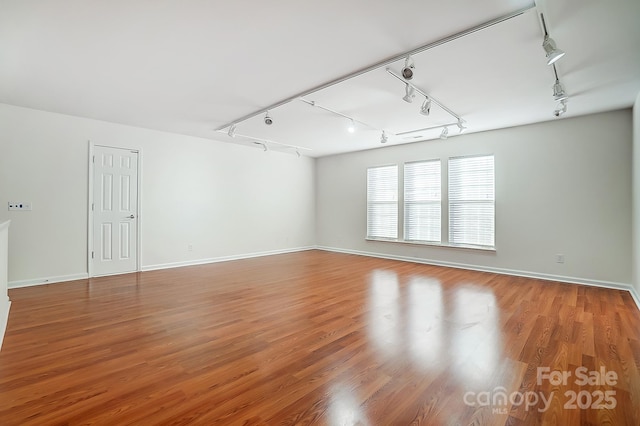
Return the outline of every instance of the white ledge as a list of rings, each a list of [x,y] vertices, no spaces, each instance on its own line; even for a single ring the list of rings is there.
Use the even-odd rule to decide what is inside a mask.
[[[399,239],[395,239],[373,238],[368,237],[364,239],[367,241],[384,242],[405,244],[414,245],[458,249],[474,250],[497,253],[495,246],[484,246],[464,244],[456,244],[442,243],[422,241],[410,241]]]

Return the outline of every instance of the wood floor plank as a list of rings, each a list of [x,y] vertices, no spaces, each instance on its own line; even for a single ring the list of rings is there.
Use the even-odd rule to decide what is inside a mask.
[[[0,358],[0,425],[138,425],[142,424],[269,425],[289,424],[356,425],[543,425],[640,425],[640,313],[628,292],[525,278],[310,250],[305,252],[9,290],[13,305]],[[615,372],[618,378],[611,383],[578,381],[580,373]],[[604,391],[614,396],[606,407],[594,403]],[[570,374],[563,383],[552,380],[548,374]],[[546,407],[539,397],[549,398]]]

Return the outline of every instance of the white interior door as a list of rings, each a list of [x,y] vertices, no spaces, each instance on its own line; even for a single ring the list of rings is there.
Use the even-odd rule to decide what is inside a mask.
[[[91,255],[92,269],[92,276],[132,272],[137,270],[138,260],[138,152],[130,150],[95,145],[94,149],[93,162],[93,202],[92,206],[93,216],[93,246]]]

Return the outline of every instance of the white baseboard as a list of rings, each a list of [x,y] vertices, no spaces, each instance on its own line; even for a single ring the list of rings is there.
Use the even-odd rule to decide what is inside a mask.
[[[9,289],[27,287],[48,284],[70,281],[79,280],[88,278],[88,273],[78,273],[80,274],[75,274],[42,278],[23,280],[9,281],[8,286]]]
[[[640,310],[640,298],[637,291],[635,287],[631,286],[630,285],[629,291],[639,310]]]
[[[634,300],[640,311],[640,298],[633,287],[630,284],[565,276],[533,272],[466,264],[428,259],[405,256],[390,255],[381,253],[369,252],[331,247],[321,246],[316,246],[318,250],[349,254],[417,263],[430,265],[485,272],[539,279],[607,288],[628,291]]]
[[[8,322],[10,309],[11,305],[11,301],[7,298],[6,301],[1,302],[4,306],[0,310],[0,350],[2,349],[2,345]]]
[[[213,258],[153,265],[142,266],[141,271],[147,271],[197,265],[252,258],[279,254],[283,254],[310,250],[314,249],[314,246],[293,248],[260,252]],[[11,281],[7,284],[10,289],[48,284],[85,279],[89,278],[88,273],[80,273],[68,275],[24,280]]]
[[[281,254],[285,254],[310,250],[317,248],[314,246],[309,246],[303,247],[284,249],[250,253],[212,258],[194,260],[161,264],[143,266],[141,270],[146,271],[165,269],[199,265],[245,259]]]
[[[516,276],[600,287],[628,291],[640,311],[640,296],[634,287],[629,284],[556,275],[549,274],[473,265],[404,256],[400,256],[323,246],[307,246],[295,248],[267,251],[228,256],[179,262],[142,266],[141,271],[147,271],[165,269],[244,259],[305,251],[315,249],[326,251],[409,262],[462,269]],[[16,281],[11,281],[7,284],[9,289],[84,279],[89,278],[87,273]]]

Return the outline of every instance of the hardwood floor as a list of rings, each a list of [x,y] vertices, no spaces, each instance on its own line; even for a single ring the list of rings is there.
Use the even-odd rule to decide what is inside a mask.
[[[302,424],[351,425],[539,425],[640,425],[640,314],[628,292],[317,251],[306,252],[10,290],[12,305],[6,338],[0,355],[0,425],[104,424],[109,425],[202,424],[257,425]]]

